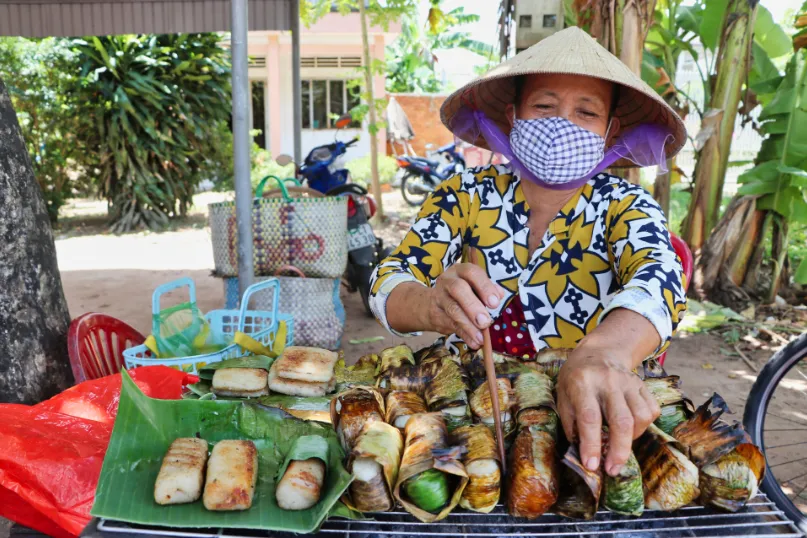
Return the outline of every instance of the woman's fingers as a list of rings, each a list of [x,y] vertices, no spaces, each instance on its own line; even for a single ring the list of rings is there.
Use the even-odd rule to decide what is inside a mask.
[[[612,476],[616,476],[630,456],[632,443],[634,436],[634,417],[622,391],[615,390],[606,395],[604,409],[609,431],[609,439],[608,452],[605,464],[605,471]]]
[[[487,310],[475,293],[470,284],[466,281],[460,278],[455,278],[447,286],[447,290],[450,295],[459,305],[463,310],[467,317],[475,324],[476,328],[481,329],[487,328],[492,324],[492,320]]]
[[[438,306],[450,321],[449,325],[452,331],[462,338],[464,342],[472,348],[477,349],[482,346],[483,340],[482,333],[471,321],[462,307],[450,294],[446,293],[438,297]]]
[[[633,416],[634,427],[633,430],[633,439],[637,439],[658,416],[643,395],[639,386],[636,390],[630,389],[626,390],[625,395],[626,402]]]
[[[464,280],[470,284],[474,291],[476,296],[482,300],[488,308],[497,308],[504,297],[504,291],[490,279],[486,273],[481,267],[471,264],[459,264],[457,271],[458,275]]]
[[[591,471],[596,471],[600,464],[601,448],[602,415],[599,404],[591,393],[572,395],[576,430],[579,438],[579,447],[581,460],[584,466]]]

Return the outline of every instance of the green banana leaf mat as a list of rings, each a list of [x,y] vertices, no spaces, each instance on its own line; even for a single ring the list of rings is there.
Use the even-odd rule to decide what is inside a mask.
[[[307,422],[293,418],[283,411],[249,402],[205,400],[157,400],[146,397],[126,373],[122,371],[122,387],[118,413],[96,491],[95,503],[91,512],[93,516],[134,523],[171,527],[200,528],[248,528],[306,533],[316,531],[329,514],[351,516],[350,512],[338,501],[353,479],[342,464],[344,454],[333,429],[315,422]],[[205,509],[201,501],[183,505],[161,506],[153,501],[153,488],[164,455],[174,438],[196,436],[204,438],[211,446],[224,439],[253,439],[259,452],[259,474],[252,509],[240,512],[212,512]],[[297,437],[315,434],[324,438],[328,445],[328,469],[321,499],[315,507],[301,511],[284,511],[277,506],[275,499],[277,474]]]

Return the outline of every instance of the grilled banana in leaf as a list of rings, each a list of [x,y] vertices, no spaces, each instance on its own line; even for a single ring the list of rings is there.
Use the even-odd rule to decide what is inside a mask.
[[[405,447],[394,492],[395,497],[407,511],[421,521],[428,523],[444,519],[459,502],[468,481],[468,477],[464,467],[458,459],[460,451],[447,449],[447,430],[442,414],[437,413],[413,415],[407,423],[405,430]]]
[[[644,384],[651,394],[656,400],[660,407],[678,403],[684,401],[685,397],[680,387],[680,377],[675,375],[661,377],[651,377],[644,379]]]
[[[425,399],[430,411],[434,412],[439,411],[443,414],[449,431],[453,431],[456,427],[471,424],[471,415],[468,403],[467,384],[464,370],[452,360],[444,357],[439,364],[439,369],[430,383],[425,388]]]
[[[671,435],[673,431],[678,425],[687,420],[692,415],[692,411],[686,403],[683,402],[674,404],[662,406],[660,409],[660,415],[654,422],[656,426],[669,435]]]
[[[398,429],[383,422],[374,421],[366,424],[361,432],[348,462],[348,469],[352,472],[354,479],[350,486],[350,497],[351,507],[361,512],[380,512],[390,510],[394,505],[392,494],[398,474],[403,447],[403,437]]]
[[[603,488],[601,502],[604,508],[620,514],[638,516],[642,514],[644,507],[644,501],[641,470],[635,456],[633,451],[618,475],[613,477],[604,472]],[[609,444],[607,427],[603,430],[603,460],[607,455]]]
[[[415,365],[415,362],[412,350],[407,345],[403,344],[401,345],[385,349],[380,352],[380,373],[386,373],[392,368],[399,367],[406,364],[411,365]]]
[[[497,447],[493,434],[489,428],[481,424],[459,427],[452,434],[458,445],[465,449],[461,460],[465,466],[469,481],[462,495],[459,506],[474,511],[484,513],[488,513],[494,509],[499,499],[501,490],[501,472]]]
[[[692,417],[674,428],[672,436],[686,447],[688,456],[699,468],[714,462],[731,451],[745,440],[745,432],[739,422],[731,425],[719,420],[724,412],[732,413],[721,396],[716,393],[697,409]]]
[[[379,391],[371,387],[357,386],[341,393],[334,397],[331,401],[330,407],[331,423],[334,427],[338,435],[343,448],[347,454],[351,452],[366,422],[377,421],[384,422],[385,411],[384,400]]]
[[[476,388],[470,397],[471,408],[475,416],[483,424],[492,430],[495,430],[495,420],[493,408],[493,403],[487,383],[485,383]],[[510,383],[507,379],[498,378],[497,381],[500,414],[503,432],[505,437],[514,431],[514,423],[512,413],[512,391]]]
[[[542,430],[551,434],[557,439],[559,420],[557,413],[553,409],[547,408],[538,408],[536,409],[524,409],[519,412],[517,418],[517,424],[519,429],[526,428],[533,426],[537,426]]]
[[[524,410],[535,408],[548,408],[552,410],[556,410],[553,394],[553,383],[549,376],[541,372],[535,371],[530,371],[520,374],[515,382],[515,394],[518,408],[520,412]]]
[[[410,417],[416,414],[425,413],[428,411],[424,400],[417,394],[413,392],[401,391],[392,391],[387,394],[386,401],[386,422],[398,428],[403,431]]]
[[[554,436],[534,426],[519,431],[511,448],[510,461],[508,468],[507,508],[510,515],[532,519],[540,517],[554,505],[558,497],[559,487],[559,469],[556,451],[556,444]]]
[[[703,467],[700,471],[701,504],[714,506],[731,512],[735,512],[744,506],[752,498],[756,495],[759,486],[764,476],[765,466],[765,459],[759,448],[750,443],[744,443],[737,446],[733,451],[714,462]]]
[[[360,357],[355,364],[348,366],[346,365],[343,357],[340,357],[335,366],[334,371],[334,375],[336,382],[336,391],[341,392],[350,388],[361,385],[366,386],[373,386],[375,383],[377,371],[380,366],[380,359],[378,355],[374,354],[370,354]]]
[[[538,366],[533,363],[522,363],[518,359],[504,355],[494,353],[494,363],[497,378],[504,378],[514,385],[518,377],[525,372],[540,371]],[[484,360],[481,354],[477,354],[465,367],[469,377],[470,389],[475,390],[479,386],[487,382]]]
[[[572,350],[564,348],[552,349],[548,348],[538,352],[535,356],[534,360],[542,369],[544,373],[550,377],[554,384],[557,380],[558,373],[561,367],[566,361]]]
[[[668,511],[676,510],[690,503],[699,496],[699,474],[697,466],[685,456],[686,448],[674,438],[666,434],[654,425],[650,425],[646,432],[634,442],[633,450],[641,469],[644,495],[645,507],[649,509]]]
[[[596,515],[603,484],[603,474],[601,468],[596,471],[590,471],[582,465],[576,445],[570,445],[561,462],[561,485],[559,497],[554,509],[559,514],[571,518],[589,520]]]

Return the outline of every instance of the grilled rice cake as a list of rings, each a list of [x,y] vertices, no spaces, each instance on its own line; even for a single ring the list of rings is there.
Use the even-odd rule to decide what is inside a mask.
[[[327,383],[334,376],[334,368],[338,358],[338,354],[328,350],[311,347],[291,346],[284,349],[281,357],[276,361],[279,378],[309,382]]]
[[[268,386],[271,391],[292,396],[311,397],[320,397],[325,395],[333,390],[335,386],[335,378],[331,377],[328,382],[309,382],[283,378],[278,375],[277,360],[270,368],[268,379]]]
[[[212,511],[227,511],[248,510],[252,505],[253,497],[257,480],[258,466],[258,457],[257,450],[253,442],[248,440],[225,440],[215,444],[208,463],[208,469],[204,492],[203,501],[205,508]]]
[[[216,395],[242,397],[253,397],[267,395],[269,391],[268,386],[268,371],[258,368],[223,368],[215,370],[212,381],[212,390]]]
[[[208,458],[208,446],[206,440],[195,438],[178,438],[172,442],[163,459],[161,467],[154,486],[154,498],[156,503],[164,505],[190,503],[198,500],[202,493],[205,465]]]

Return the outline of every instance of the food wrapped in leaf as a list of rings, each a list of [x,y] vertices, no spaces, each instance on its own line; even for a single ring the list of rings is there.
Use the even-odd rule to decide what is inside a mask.
[[[467,385],[464,370],[451,359],[445,358],[439,363],[439,369],[430,383],[425,388],[425,398],[430,411],[440,411],[444,416],[449,432],[460,426],[471,424],[471,417],[468,402]]]
[[[494,353],[494,363],[497,378],[506,378],[513,387],[516,380],[522,373],[534,371],[540,371],[535,363],[522,363],[516,358],[505,355]],[[483,357],[480,353],[474,357],[466,366],[466,370],[469,376],[470,390],[474,390],[480,385],[485,384],[487,380]]]
[[[341,393],[332,399],[330,409],[331,421],[338,435],[343,448],[347,454],[352,450],[366,422],[377,421],[384,422],[385,410],[384,400],[379,391],[371,387],[358,386]]]
[[[383,374],[387,372],[392,368],[396,368],[405,365],[416,365],[412,350],[405,343],[397,346],[384,349],[380,354],[380,367],[379,372]]]
[[[469,479],[463,466],[457,459],[459,451],[447,450],[447,431],[443,415],[439,413],[428,413],[412,416],[406,426],[405,446],[397,482],[394,491],[394,496],[408,512],[421,521],[428,523],[444,519],[459,502]]]
[[[535,356],[534,360],[552,380],[555,383],[561,367],[566,361],[572,349],[561,348],[555,349],[547,348],[538,352]]]
[[[417,365],[405,364],[401,366],[391,368],[378,377],[377,384],[380,388],[403,391],[413,392],[422,396],[425,392],[426,388],[433,380],[441,366],[442,359],[427,359],[422,363]]]
[[[298,397],[279,394],[274,394],[267,396],[263,396],[257,400],[261,404],[270,407],[276,407],[284,410],[293,416],[305,420],[309,420],[327,423],[331,422],[330,412],[331,398],[326,396],[324,397]]]
[[[654,425],[651,424],[644,434],[634,442],[633,449],[641,470],[645,503],[645,507],[649,509],[668,511],[676,510],[694,501],[699,495],[699,474],[697,466],[685,456],[686,448],[674,438],[666,434]]]
[[[517,405],[519,412],[524,410],[544,407],[555,410],[555,401],[552,393],[553,387],[552,381],[546,374],[536,371],[531,371],[520,374],[515,382],[514,386]]]
[[[603,484],[601,503],[604,508],[620,514],[638,516],[642,514],[644,506],[641,469],[633,452],[631,452],[629,458],[616,477],[605,474]],[[609,440],[607,426],[603,433],[603,459],[608,455]]]
[[[440,360],[443,358],[449,358],[453,356],[451,350],[445,347],[443,342],[439,341],[432,345],[421,349],[414,353],[415,364],[420,364],[433,360]]]
[[[537,426],[542,430],[548,432],[557,438],[559,419],[557,414],[553,409],[542,407],[522,410],[518,413],[517,420],[518,429],[526,428],[532,426]]]
[[[660,415],[655,421],[655,425],[670,436],[673,431],[678,425],[687,420],[692,415],[692,411],[687,403],[683,402],[664,406],[660,408]]]
[[[561,462],[561,484],[559,496],[554,511],[559,514],[571,518],[589,520],[595,516],[600,499],[603,482],[603,475],[601,467],[594,471],[589,471],[581,462],[576,445],[570,445]]]
[[[341,392],[355,386],[374,386],[376,379],[376,372],[379,367],[380,359],[378,355],[374,354],[369,354],[361,357],[355,364],[348,366],[346,365],[343,357],[340,357],[334,368],[334,375],[336,382],[336,391]]]
[[[661,377],[648,377],[644,379],[645,385],[659,404],[661,412],[655,423],[661,430],[668,434],[672,434],[673,429],[682,422],[688,419],[694,413],[694,407],[689,399],[685,397],[681,389],[679,376],[663,376]]]
[[[384,422],[373,421],[365,425],[350,456],[347,468],[352,472],[354,479],[350,486],[350,500],[352,507],[361,512],[380,512],[390,510],[394,505],[392,494],[397,479],[403,447],[403,437],[398,429]]]
[[[390,424],[398,428],[403,431],[407,422],[412,415],[423,413],[428,411],[424,400],[416,393],[404,391],[392,391],[387,394],[386,401],[386,421]]]
[[[730,425],[720,420],[721,415],[726,412],[731,413],[725,401],[715,392],[706,402],[699,407],[691,418],[675,427],[672,436],[686,447],[688,456],[699,468],[716,461],[733,450],[736,446],[745,441],[745,433],[741,424],[737,423]],[[711,411],[714,405],[715,411]]]
[[[507,510],[513,516],[534,519],[541,516],[555,504],[559,491],[559,471],[555,439],[553,435],[534,426],[519,430],[511,449],[510,462],[508,467]]]
[[[275,493],[278,506],[285,510],[306,510],[316,505],[319,500],[327,473],[329,446],[325,438],[318,435],[305,435],[297,438],[287,454],[277,474],[278,481]]]
[[[462,460],[469,478],[469,482],[463,492],[460,502],[461,507],[481,513],[488,513],[494,509],[499,499],[501,490],[501,472],[498,451],[494,436],[489,428],[481,424],[459,427],[452,434],[458,445],[464,448]]]
[[[475,389],[470,398],[471,409],[480,422],[492,430],[495,430],[495,419],[492,400],[489,387],[486,382]],[[503,433],[506,436],[514,431],[514,422],[512,414],[512,389],[510,383],[507,379],[497,378],[499,405],[500,414]]]
[[[741,443],[731,452],[723,456],[716,461],[705,466],[700,471],[700,504],[709,505],[729,511],[735,512],[741,508],[755,495],[764,476],[765,466],[765,459],[758,447],[750,443]]]

